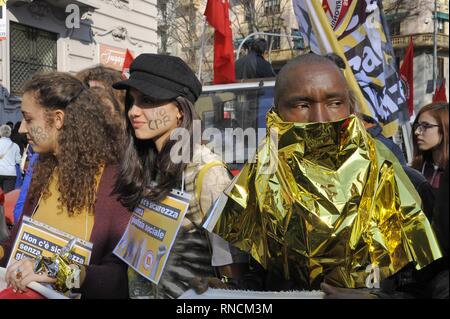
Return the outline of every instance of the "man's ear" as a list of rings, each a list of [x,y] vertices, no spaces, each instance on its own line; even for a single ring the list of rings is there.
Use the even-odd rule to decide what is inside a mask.
[[[54,111],[54,118],[55,128],[58,130],[62,129],[62,128],[64,124],[64,120],[65,114],[63,110],[59,109],[58,109]]]

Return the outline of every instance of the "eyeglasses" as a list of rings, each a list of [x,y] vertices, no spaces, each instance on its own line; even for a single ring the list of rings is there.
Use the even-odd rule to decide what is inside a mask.
[[[415,123],[413,126],[413,132],[419,131],[418,132],[418,133],[422,133],[429,129],[433,127],[439,127],[439,125],[432,124],[426,123]]]

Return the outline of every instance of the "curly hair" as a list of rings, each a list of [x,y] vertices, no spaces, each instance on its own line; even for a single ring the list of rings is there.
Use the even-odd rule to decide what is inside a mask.
[[[110,105],[105,105],[105,99],[102,88],[86,88],[82,82],[67,73],[52,72],[44,74],[37,74],[25,85],[24,93],[32,93],[38,104],[45,109],[46,125],[50,127],[54,124],[50,111],[58,109],[64,111],[64,124],[57,137],[58,151],[57,155],[50,153],[40,154],[39,161],[35,164],[29,195],[33,203],[42,195],[45,199],[51,195],[48,188],[51,177],[54,171],[58,177],[59,204],[65,206],[70,216],[84,208],[93,211],[96,194],[96,177],[102,166],[118,163],[118,141],[120,134],[120,128],[110,115],[109,109]]]

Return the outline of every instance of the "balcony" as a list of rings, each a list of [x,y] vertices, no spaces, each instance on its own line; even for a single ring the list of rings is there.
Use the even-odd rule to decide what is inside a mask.
[[[424,33],[422,34],[403,35],[397,36],[392,36],[392,44],[394,49],[403,49],[407,47],[409,43],[410,36],[412,36],[414,44],[414,47],[433,47],[433,37],[434,37],[433,33]],[[448,51],[449,47],[449,35],[441,34],[437,34],[437,44],[438,50],[443,49]]]
[[[272,63],[278,63],[287,61],[298,55],[303,51],[301,50],[282,49],[280,50],[272,50],[269,55],[269,58]]]

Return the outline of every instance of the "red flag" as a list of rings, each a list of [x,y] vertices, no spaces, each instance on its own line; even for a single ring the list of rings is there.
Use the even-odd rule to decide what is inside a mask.
[[[229,0],[208,0],[204,15],[209,24],[215,28],[214,39],[214,77],[213,84],[220,84],[231,83],[235,82],[234,48],[233,45],[232,33],[229,16]]]
[[[433,102],[447,102],[446,91],[445,84],[445,80],[443,79],[441,84],[438,89],[438,86],[433,97]]]
[[[409,45],[406,51],[405,57],[402,65],[400,69],[400,73],[402,81],[404,85],[405,90],[405,94],[407,101],[409,117],[413,114],[414,108],[414,96],[413,73],[413,66],[414,54],[413,41],[411,36],[410,40]]]
[[[122,68],[122,75],[126,77],[128,79],[130,75],[129,72],[130,66],[134,59],[129,50],[127,48],[125,55],[124,62]]]

